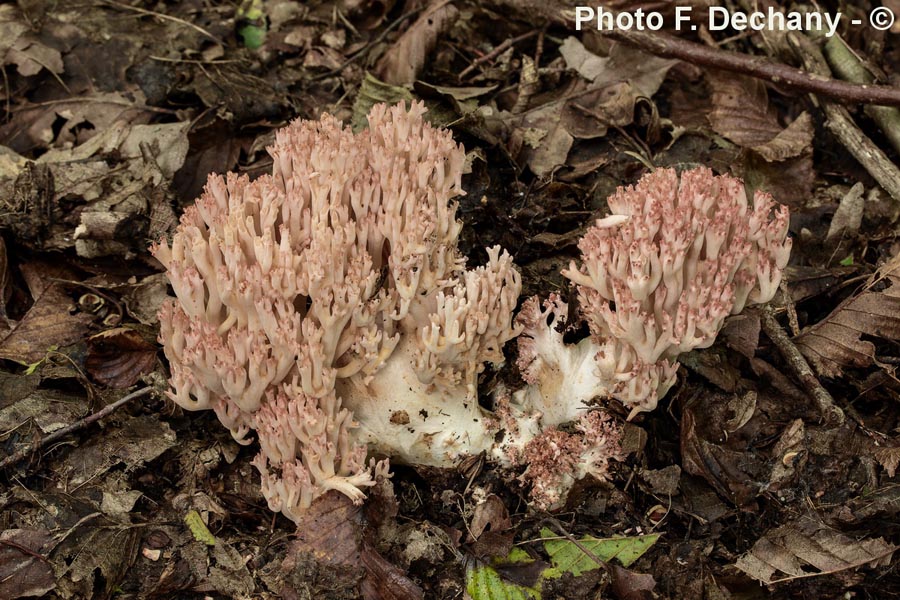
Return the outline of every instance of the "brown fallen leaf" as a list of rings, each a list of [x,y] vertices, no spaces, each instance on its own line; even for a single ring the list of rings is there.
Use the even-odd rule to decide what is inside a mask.
[[[810,327],[794,339],[795,343],[819,374],[829,377],[839,377],[845,368],[863,368],[872,364],[875,356],[875,345],[870,341],[861,339],[863,335],[892,340],[900,339],[900,254],[886,263],[874,273],[860,293],[845,300],[824,319]]]
[[[508,529],[512,526],[507,508],[501,499],[495,494],[491,494],[484,501],[479,503],[475,508],[469,528],[469,541],[473,541],[481,536],[485,531],[504,531]]]
[[[797,520],[771,530],[758,540],[750,550],[738,559],[735,566],[751,577],[768,585],[774,583],[818,575],[830,574],[857,567],[888,565],[897,547],[880,538],[854,539],[830,527],[811,515],[804,515]]]
[[[845,236],[854,236],[858,233],[863,217],[866,202],[864,196],[865,188],[861,182],[856,182],[842,198],[829,226],[828,232],[825,239],[825,243],[831,243]]]
[[[115,389],[121,389],[129,387],[137,382],[141,375],[151,372],[156,364],[156,344],[147,341],[139,332],[127,327],[118,327],[91,336],[88,340],[88,351],[85,366],[89,374],[98,382]]]
[[[47,530],[17,529],[8,529],[0,533],[0,598],[12,600],[17,598],[42,596],[56,587],[55,577],[51,563],[43,555],[52,548],[54,536]]]
[[[15,64],[19,74],[26,77],[38,74],[42,69],[46,69],[55,74],[63,73],[64,69],[62,57],[59,51],[42,43],[32,34],[31,30],[19,8],[13,4],[6,4],[0,8],[0,59],[4,65]]]
[[[561,45],[559,50],[568,68],[576,70],[581,76],[592,82],[609,83],[619,81],[628,81],[642,96],[652,97],[662,84],[670,68],[678,62],[678,60],[662,58],[649,54],[626,44],[616,43],[611,46],[607,56],[599,56],[589,51],[577,38],[570,36]]]
[[[73,303],[60,285],[51,279],[56,276],[55,271],[43,263],[29,263],[21,266],[22,272],[34,300],[33,304],[21,320],[14,322],[8,328],[5,322],[0,321],[0,358],[11,360],[24,364],[31,364],[43,358],[51,348],[65,346],[79,341],[86,335],[92,316],[81,313],[70,314],[69,309]]]
[[[681,428],[681,444],[682,466],[686,473],[704,478],[720,495],[738,506],[745,506],[752,502],[763,487],[768,467],[766,458],[753,451],[742,430],[753,417],[746,414],[756,411],[756,400],[753,395],[719,394],[703,392],[686,404],[683,413]]]
[[[363,538],[365,520],[360,508],[344,495],[336,492],[330,492],[315,501],[297,524],[297,539],[292,544],[280,569],[285,581],[284,598],[302,597],[306,594],[325,592],[320,578],[325,577],[325,581],[332,580],[331,586],[338,585],[350,588],[357,580],[363,600],[420,600],[424,597],[421,589],[398,568],[381,557]],[[297,583],[299,578],[302,582],[302,589],[288,587]]]
[[[439,0],[423,12],[419,18],[392,44],[382,56],[374,70],[381,80],[387,83],[396,85],[411,84],[422,70],[428,56],[435,48],[438,38],[449,30],[459,14],[458,9],[447,0]]]
[[[583,78],[557,90],[548,102],[521,112],[501,111],[498,116],[511,130],[508,146],[511,154],[527,165],[538,177],[547,177],[557,168],[568,164],[568,156],[576,140],[589,140],[605,137],[610,127],[623,127],[633,123],[636,103],[642,99],[646,102],[655,94],[675,61],[656,58],[624,44],[614,44],[605,58],[589,52],[576,38],[570,37],[559,47],[569,68],[578,72]]]
[[[874,457],[885,470],[886,474],[891,478],[895,476],[898,466],[900,466],[900,447],[891,446],[879,448],[874,452]]]
[[[776,114],[770,105],[765,85],[760,79],[724,74],[715,74],[709,78],[713,89],[712,100],[713,108],[708,118],[711,126],[716,132],[742,147],[753,150],[769,162],[777,162],[800,155],[810,148],[813,136],[812,118],[804,112],[784,129],[778,122]]]
[[[636,572],[611,562],[609,564],[612,577],[612,588],[616,598],[619,600],[643,600],[653,598],[654,594],[652,592],[656,585],[656,581],[652,575]]]

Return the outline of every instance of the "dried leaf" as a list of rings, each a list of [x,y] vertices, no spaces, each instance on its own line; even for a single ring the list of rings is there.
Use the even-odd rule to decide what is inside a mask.
[[[649,98],[657,92],[671,67],[679,61],[662,58],[644,52],[632,46],[615,42],[610,48],[608,56],[602,57],[592,53],[575,37],[569,36],[560,46],[559,50],[566,62],[568,68],[576,70],[583,78],[596,83],[610,83],[620,81],[627,81],[641,94]]]
[[[889,564],[893,553],[897,547],[880,538],[870,539],[854,539],[829,527],[812,516],[806,515],[797,520],[771,530],[755,543],[749,552],[739,558],[735,566],[751,577],[766,584],[819,574],[834,573],[867,565],[874,566]]]
[[[712,97],[713,109],[708,117],[711,126],[715,132],[744,148],[752,148],[769,142],[777,136],[782,130],[778,123],[774,110],[770,108],[765,83],[758,79],[730,74],[715,73],[709,77],[713,92]]]
[[[616,598],[619,600],[642,600],[645,598],[653,598],[652,591],[655,588],[656,582],[653,576],[649,574],[637,573],[615,564],[611,565],[612,583],[612,588]]]
[[[160,421],[157,415],[143,415],[129,419],[119,428],[111,428],[102,435],[94,436],[59,459],[53,468],[60,478],[65,479],[75,486],[98,477],[120,463],[124,463],[126,469],[133,469],[155,459],[176,444],[176,435],[168,424]]]
[[[152,372],[156,363],[156,345],[146,340],[135,330],[123,326],[105,331],[90,337],[88,341],[88,351],[85,366],[89,374],[98,382],[116,389],[121,389],[129,387],[137,382],[143,374]]]
[[[524,137],[523,158],[533,172],[540,177],[545,177],[549,175],[558,167],[565,164],[568,153],[574,142],[573,136],[566,130],[561,121],[560,116],[562,104],[558,103],[552,103],[527,113],[520,121],[519,130]]]
[[[813,130],[812,119],[808,113],[803,112],[786,128],[779,132],[776,136],[766,143],[755,146],[751,148],[768,162],[777,162],[796,157],[808,150],[811,146],[813,138]]]
[[[52,547],[54,536],[46,530],[26,529],[8,529],[0,533],[0,598],[12,600],[18,598],[42,596],[56,587],[54,571],[50,563],[43,555]]]
[[[813,127],[811,118],[805,111],[786,128],[782,128],[778,122],[776,114],[769,104],[765,83],[757,78],[717,74],[710,77],[713,92],[712,99],[713,109],[709,115],[710,124],[716,132],[744,148],[752,149],[768,162],[778,162],[801,155],[809,150],[813,137]]]
[[[0,7],[0,56],[4,65],[15,64],[19,74],[26,77],[38,74],[43,68],[57,74],[65,71],[60,51],[45,45],[33,36],[18,8],[10,3]]]
[[[794,339],[796,345],[819,373],[828,377],[837,377],[848,367],[863,368],[872,364],[875,354],[875,345],[870,341],[861,339],[864,335],[893,340],[900,339],[900,254],[885,264],[870,278],[862,292],[844,301],[827,317],[809,328]]]
[[[410,579],[396,566],[386,560],[374,549],[368,543],[363,543],[360,556],[361,562],[366,572],[366,576],[360,586],[361,595],[364,600],[423,600],[424,594],[421,588]]]
[[[874,453],[875,458],[884,469],[888,476],[888,477],[892,478],[895,476],[898,466],[900,466],[900,447],[885,447],[881,448],[878,448]]]
[[[0,431],[11,431],[19,427],[28,420],[32,421],[43,434],[51,433],[69,425],[81,418],[88,412],[88,404],[86,399],[81,396],[50,389],[32,389],[30,393],[12,402],[0,410]],[[36,374],[33,378],[35,386],[40,379]],[[11,391],[8,386],[3,386],[2,392]]]
[[[508,529],[512,526],[507,508],[501,499],[495,494],[491,494],[482,502],[478,504],[475,508],[469,528],[468,528],[471,540],[477,540],[485,531],[498,532],[504,531]]]
[[[831,222],[825,241],[829,243],[844,234],[855,235],[858,231],[862,221],[865,203],[863,196],[865,189],[861,182],[857,182],[842,198]]]
[[[458,9],[447,0],[440,0],[424,12],[387,50],[379,61],[375,71],[382,80],[390,84],[399,85],[412,83],[424,67],[427,57],[436,46],[438,38],[449,30],[459,14]]]
[[[78,531],[65,540],[54,553],[57,566],[62,572],[57,582],[60,592],[60,596],[65,598],[110,597],[123,581],[138,554],[141,527],[131,526],[101,527],[89,522],[80,527]]]
[[[48,279],[54,275],[38,262],[22,266],[22,270],[32,292],[34,303],[20,321],[14,323],[7,329],[5,323],[0,322],[0,357],[24,364],[30,364],[39,361],[53,348],[64,346],[80,341],[88,331],[88,326],[92,319],[90,315],[80,313],[70,314],[69,309],[72,302],[58,284]]]

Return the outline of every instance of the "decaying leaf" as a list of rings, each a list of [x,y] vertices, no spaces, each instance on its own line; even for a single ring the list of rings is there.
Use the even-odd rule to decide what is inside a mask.
[[[53,545],[53,536],[49,531],[33,529],[8,529],[0,533],[0,598],[12,600],[19,598],[42,596],[56,587],[55,576],[51,564],[44,555]]]
[[[541,588],[546,581],[559,579],[564,575],[576,577],[603,567],[603,563],[616,559],[627,567],[647,551],[660,538],[658,534],[640,536],[602,539],[587,535],[574,542],[568,539],[561,539],[548,528],[543,528],[541,532],[544,548],[550,557],[552,565],[533,558],[520,548],[513,548],[505,558],[495,559],[488,564],[471,563],[466,570],[466,589],[472,600],[538,600],[542,598]],[[648,581],[640,578],[640,586],[653,585],[651,576]],[[630,573],[633,577],[642,578],[639,574]]]
[[[610,48],[608,56],[602,57],[592,53],[575,37],[569,36],[559,48],[568,68],[576,70],[582,77],[592,82],[604,82],[627,81],[643,96],[652,97],[658,90],[671,67],[676,64],[677,60],[657,57],[624,44],[613,44]]]
[[[0,432],[9,431],[19,428],[27,421],[31,420],[43,434],[48,434],[67,426],[84,416],[88,411],[88,402],[82,395],[70,394],[59,390],[47,389],[33,389],[30,393],[6,406],[0,401]],[[36,374],[33,379],[38,380]]]
[[[653,597],[651,594],[656,585],[656,581],[652,575],[643,573],[637,573],[615,564],[611,564],[612,584],[612,588],[617,600],[642,600]]]
[[[466,573],[466,590],[471,600],[540,600],[540,574],[548,565],[542,561],[535,560],[520,548],[514,548],[505,559],[495,561],[491,564],[469,564]],[[517,577],[517,582],[501,575],[501,571],[507,574],[513,569],[523,576]]]
[[[9,195],[0,199],[0,225],[27,241],[38,240],[42,249],[68,249],[74,245],[80,256],[87,258],[109,255],[128,255],[138,248],[143,249],[147,235],[158,223],[151,227],[150,218],[163,218],[160,204],[166,202],[164,188],[184,162],[188,148],[187,132],[190,122],[143,125],[120,120],[112,123],[104,130],[74,148],[51,149],[34,161],[26,161],[5,176],[0,171],[0,193],[8,191]],[[79,211],[71,210],[81,204]]]
[[[24,364],[30,364],[39,361],[52,349],[68,345],[80,341],[87,332],[91,317],[82,313],[71,314],[69,310],[72,302],[61,286],[50,279],[57,273],[41,263],[29,263],[21,267],[24,276],[36,284],[30,285],[34,303],[22,319],[7,326],[6,322],[0,321],[0,358],[11,360]]]
[[[865,203],[864,195],[865,189],[861,182],[856,182],[842,198],[833,217],[825,239],[826,243],[832,242],[842,235],[856,235],[862,222]]]
[[[900,466],[900,447],[890,446],[892,447],[884,447],[876,449],[874,453],[875,458],[883,467],[888,477],[892,478],[895,476],[898,466]]]
[[[195,510],[191,510],[185,515],[184,520],[195,540],[209,546],[216,546],[216,537],[210,532],[199,513]]]
[[[19,8],[13,4],[6,4],[0,7],[0,64],[6,65],[14,64],[18,73],[24,76],[34,76],[44,69],[56,74],[62,73],[64,69],[62,57],[59,51],[44,44],[34,37],[21,13]]]
[[[381,557],[363,538],[365,523],[359,506],[354,505],[350,499],[336,492],[331,492],[316,500],[298,525],[298,538],[291,544],[287,557],[280,568],[287,585],[302,579],[304,588],[290,590],[288,597],[302,597],[303,593],[322,593],[316,575],[323,570],[347,585],[352,587],[357,581],[364,600],[422,600],[423,591],[398,568]]]
[[[471,523],[468,528],[472,540],[478,539],[485,531],[490,531],[495,533],[509,529],[512,525],[507,508],[500,498],[495,494],[491,494],[484,501],[479,503],[475,508]]]
[[[85,366],[90,375],[99,382],[112,388],[121,389],[129,387],[137,382],[143,374],[151,372],[155,366],[157,346],[132,328],[118,327],[91,336],[88,340],[88,354],[85,362]]]
[[[767,584],[820,574],[829,574],[865,566],[888,565],[897,547],[879,538],[855,539],[832,528],[810,515],[805,515],[797,520],[769,531],[755,543],[751,550],[739,558],[735,566],[751,577]]]
[[[161,422],[157,416],[142,415],[127,420],[121,427],[105,431],[103,435],[93,436],[83,444],[73,449],[62,459],[62,463],[56,467],[56,471],[72,485],[78,485],[97,477],[122,462],[128,470],[133,469],[155,459],[177,443],[175,433],[167,423]]]
[[[900,339],[900,254],[883,265],[869,280],[861,292],[845,300],[824,319],[810,327],[794,339],[796,345],[819,373],[827,377],[839,377],[845,368],[863,368],[872,364],[875,354],[875,345],[870,341],[862,339],[864,335],[893,340]]]
[[[606,136],[609,127],[623,127],[633,122],[635,103],[641,98],[649,98],[656,92],[675,61],[656,58],[624,44],[614,44],[606,58],[589,53],[577,39],[569,37],[561,47],[569,67],[577,71],[585,78],[559,91],[549,102],[517,114],[513,111],[500,113],[499,118],[511,128],[510,140],[511,154],[519,154],[521,159],[537,176],[546,177],[559,167],[566,165],[568,156],[576,139],[587,140]]]
[[[62,597],[70,598],[96,595],[111,596],[121,583],[137,557],[140,527],[107,523],[88,522],[76,529],[57,550],[57,558],[61,559],[64,554],[68,560],[61,577],[57,581]],[[98,525],[109,525],[104,527]]]
[[[447,0],[439,0],[426,10],[387,50],[380,60],[375,71],[383,81],[393,85],[411,84],[422,70],[428,56],[435,47],[439,37],[450,29],[459,14],[459,10]]]
[[[779,125],[775,112],[770,106],[764,82],[759,79],[728,74],[718,74],[710,78],[713,89],[712,102],[713,108],[708,118],[712,127],[716,132],[742,147],[753,150],[769,162],[775,162],[798,156],[810,148],[813,135],[812,121],[808,113],[803,113],[786,128]]]

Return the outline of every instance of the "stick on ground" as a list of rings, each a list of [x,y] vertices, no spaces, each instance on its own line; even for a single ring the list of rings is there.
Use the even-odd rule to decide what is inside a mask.
[[[770,307],[766,306],[760,312],[762,329],[778,349],[795,375],[806,389],[818,408],[826,423],[836,426],[843,424],[845,416],[841,408],[836,405],[830,394],[819,382],[806,360],[776,319]]]
[[[0,470],[4,469],[15,464],[50,443],[62,438],[71,433],[78,431],[99,420],[109,415],[128,402],[146,395],[152,391],[152,387],[148,386],[135,391],[108,405],[99,411],[50,434],[33,444],[29,444],[0,461]]]

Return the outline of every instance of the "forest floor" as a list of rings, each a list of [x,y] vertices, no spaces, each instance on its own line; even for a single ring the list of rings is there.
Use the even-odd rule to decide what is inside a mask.
[[[900,598],[895,542],[900,544],[900,380],[900,111],[864,102],[900,105],[900,29],[871,26],[870,15],[879,6],[900,13],[898,1],[817,4],[831,14],[844,11],[836,32],[712,29],[705,0],[606,2],[615,10],[659,11],[665,27],[658,32],[576,30],[574,5],[551,0],[344,0],[337,2],[178,0],[21,0],[0,6],[0,236],[0,598],[348,598],[385,599],[644,598],[729,599]],[[624,425],[627,409],[608,406],[625,428],[627,456],[605,482],[583,481],[560,512],[534,511],[518,479],[487,464],[439,472],[399,466],[361,508],[338,502],[321,509],[299,542],[292,522],[267,510],[251,460],[256,449],[237,445],[211,412],[185,413],[166,398],[168,367],[159,348],[157,310],[169,291],[161,266],[147,251],[151,242],[169,235],[212,172],[266,173],[274,131],[296,117],[315,118],[326,111],[359,128],[374,102],[424,99],[432,123],[450,128],[471,159],[458,214],[464,225],[461,246],[472,264],[483,264],[487,245],[509,248],[523,275],[523,296],[573,293],[559,271],[577,256],[577,240],[606,209],[606,197],[656,166],[705,167],[742,177],[750,190],[764,189],[790,208],[793,251],[783,286],[770,306],[731,317],[715,346],[683,356],[677,383],[657,409]],[[675,30],[675,6],[689,7],[697,30]],[[483,375],[482,390],[513,370],[512,359],[502,371]],[[727,11],[746,11],[751,3],[734,0]]]

